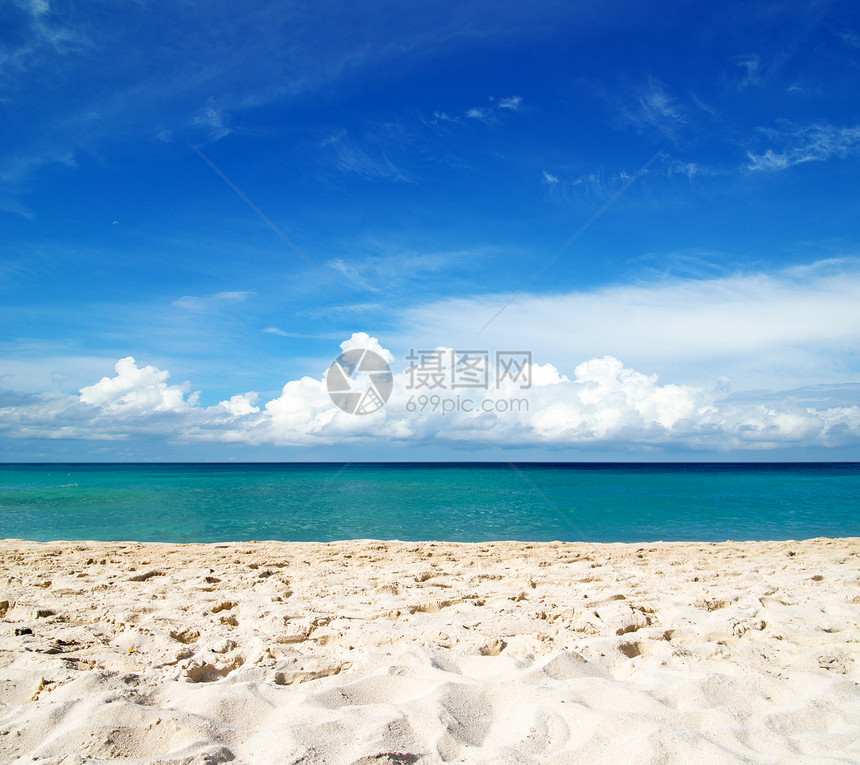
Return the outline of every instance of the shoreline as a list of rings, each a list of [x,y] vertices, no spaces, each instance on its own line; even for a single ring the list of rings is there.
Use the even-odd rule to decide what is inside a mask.
[[[0,540],[0,758],[12,762],[38,756],[41,762],[266,762],[341,763],[534,762],[651,761],[760,762],[860,762],[860,538],[819,538],[801,541],[604,543],[566,542],[411,542],[391,541],[182,543]]]

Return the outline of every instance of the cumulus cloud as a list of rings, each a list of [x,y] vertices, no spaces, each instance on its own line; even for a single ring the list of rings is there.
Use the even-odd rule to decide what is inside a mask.
[[[367,348],[381,354],[394,368],[394,390],[386,406],[367,416],[355,416],[339,410],[328,396],[324,373],[288,381],[278,396],[261,405],[255,392],[241,393],[210,407],[200,406],[188,383],[171,385],[168,371],[138,364],[130,357],[118,361],[115,374],[81,390],[79,396],[45,396],[13,397],[0,410],[0,431],[11,437],[90,438],[110,440],[142,434],[188,443],[204,441],[288,445],[329,445],[373,437],[404,443],[446,441],[464,446],[492,443],[517,446],[546,445],[611,445],[687,451],[761,450],[789,446],[840,446],[860,444],[860,408],[856,405],[812,406],[791,396],[746,400],[728,398],[719,386],[705,387],[661,382],[656,375],[634,370],[610,355],[577,363],[569,377],[551,363],[538,364],[522,357],[516,366],[499,366],[491,354],[473,359],[472,371],[482,385],[455,388],[447,376],[457,356],[453,349],[441,347],[398,369],[397,360],[375,337],[357,332],[341,344],[341,349]],[[429,386],[420,382],[435,379],[441,368],[442,384]]]
[[[226,410],[231,416],[238,417],[257,413],[261,410],[254,405],[260,396],[255,391],[243,394],[238,394],[233,396],[228,400],[220,402],[219,406]]]
[[[149,365],[139,369],[133,357],[127,357],[118,361],[115,366],[116,376],[112,378],[104,377],[93,385],[80,389],[80,401],[110,411],[147,413],[168,411],[181,412],[196,403],[197,394],[192,394],[186,402],[186,396],[190,391],[190,381],[179,385],[171,385],[167,383],[170,373]]]
[[[838,407],[821,410],[791,404],[727,403],[717,387],[711,388],[661,383],[656,375],[647,375],[625,366],[619,359],[608,356],[578,363],[571,378],[559,373],[552,364],[531,365],[532,387],[525,389],[515,382],[490,378],[489,391],[467,395],[461,390],[456,397],[440,392],[407,391],[401,383],[390,403],[391,421],[386,424],[392,431],[413,438],[445,438],[461,441],[478,441],[478,431],[490,441],[512,445],[568,445],[601,444],[630,445],[697,451],[704,450],[768,449],[787,445],[843,445],[860,439],[860,406]],[[424,395],[428,404],[421,408],[417,397]],[[418,401],[418,411],[408,416]]]
[[[381,356],[389,365],[395,361],[395,357],[386,349],[382,347],[378,339],[370,336],[365,332],[353,333],[350,338],[339,345],[343,353],[352,350],[369,350],[374,352]]]

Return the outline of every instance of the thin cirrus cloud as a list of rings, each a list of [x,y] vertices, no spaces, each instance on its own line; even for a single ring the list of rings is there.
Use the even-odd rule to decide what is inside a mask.
[[[745,71],[743,78],[738,84],[739,89],[762,85],[764,80],[761,71],[761,59],[759,55],[753,54],[735,57],[734,61],[738,67]]]
[[[244,302],[256,294],[254,291],[223,291],[207,296],[192,296],[186,295],[172,301],[172,305],[180,308],[192,310],[203,310],[220,306],[227,304]]]
[[[491,126],[499,122],[500,117],[506,112],[513,112],[520,111],[523,97],[517,96],[511,96],[502,98],[489,97],[487,105],[470,107],[461,114],[450,115],[446,111],[438,110],[433,112],[433,119],[430,124],[449,123],[459,123],[466,119],[479,121]]]
[[[621,122],[631,126],[641,133],[656,133],[664,138],[672,138],[676,136],[680,128],[687,123],[686,111],[675,97],[671,95],[665,85],[655,77],[649,77],[647,81],[636,87],[626,100],[616,103]]]
[[[489,100],[489,105],[482,107],[473,107],[464,112],[467,118],[479,120],[491,124],[497,121],[499,115],[505,111],[519,111],[522,99],[519,95],[505,98],[497,99],[491,97]]]
[[[10,213],[21,217],[29,221],[35,220],[37,216],[35,212],[18,199],[6,195],[0,197],[0,212]]]
[[[82,27],[58,20],[57,14],[53,13],[47,0],[14,0],[11,4],[24,16],[25,20],[17,45],[5,47],[1,61],[0,74],[0,83],[5,84],[12,79],[9,75],[44,65],[52,56],[63,56],[86,48],[89,44],[88,38]]]
[[[631,446],[676,452],[748,450],[755,453],[787,446],[838,447],[860,443],[860,406],[801,406],[788,399],[776,403],[733,401],[699,386],[662,384],[655,375],[644,374],[607,355],[577,364],[569,378],[550,364],[529,364],[531,386],[488,372],[488,387],[458,393],[456,410],[433,404],[432,392],[414,388],[424,366],[395,371],[394,393],[385,407],[367,416],[353,416],[336,408],[327,394],[323,375],[287,381],[278,397],[263,403],[255,392],[236,394],[212,407],[200,407],[189,383],[170,384],[168,372],[127,357],[116,363],[115,374],[81,389],[79,396],[33,396],[0,409],[0,431],[12,437],[122,440],[142,435],[179,442],[213,442],[256,445],[304,446],[342,444],[377,436],[402,444],[448,441],[464,448],[482,448],[487,442],[518,446]],[[393,363],[395,357],[374,338],[357,332],[341,348],[369,348]]]
[[[586,173],[569,176],[559,172],[541,171],[540,179],[543,185],[547,187],[551,198],[568,201],[579,198],[584,195],[605,199],[610,197],[628,182],[635,170],[631,168],[610,173],[596,169]],[[670,178],[682,176],[692,183],[696,179],[712,178],[728,174],[729,170],[695,161],[680,159],[664,152],[659,161],[644,171],[643,175],[664,176]]]
[[[335,258],[327,262],[327,266],[345,277],[351,286],[374,293],[386,292],[395,287],[399,289],[413,288],[455,267],[464,267],[463,264],[477,268],[486,261],[489,253],[481,248],[421,253],[397,249],[391,252],[346,260],[342,258]]]
[[[192,121],[194,125],[205,129],[208,133],[209,140],[216,141],[228,136],[232,132],[229,115],[221,108],[217,107],[212,100],[196,115]]]
[[[772,172],[784,170],[806,162],[823,161],[833,158],[843,158],[860,153],[860,126],[836,126],[825,123],[804,126],[784,125],[776,130],[761,131],[778,144],[778,148],[770,148],[760,153],[748,150],[747,155],[749,161],[745,168],[750,171]]]
[[[46,71],[79,76],[82,87],[69,104],[56,103],[50,111],[35,115],[26,136],[39,135],[39,144],[10,144],[16,154],[48,158],[97,150],[101,142],[190,137],[197,142],[201,132],[211,141],[239,132],[230,119],[262,105],[284,102],[373,69],[381,62],[406,51],[427,55],[436,49],[438,39],[461,40],[439,32],[454,23],[449,13],[439,13],[427,24],[418,25],[396,46],[368,43],[367,38],[382,40],[380,26],[395,14],[385,14],[382,18],[345,6],[337,11],[341,23],[332,28],[330,8],[310,6],[273,13],[268,3],[251,2],[243,6],[243,24],[236,25],[234,14],[199,3],[128,6],[116,17],[99,13],[97,8],[77,7],[73,13],[42,0],[12,0],[17,13],[6,45],[0,46],[0,98],[27,85],[36,92],[32,78],[18,77]],[[104,87],[104,78],[90,74],[110,72],[110,87]],[[29,178],[46,162],[27,166]],[[485,33],[476,20],[472,34]]]
[[[24,188],[34,172],[43,167],[56,164],[72,168],[78,164],[73,152],[63,149],[46,149],[46,150],[29,153],[23,153],[7,156],[0,164],[0,182],[16,191]]]
[[[392,163],[383,152],[373,156],[355,143],[344,130],[325,140],[322,145],[330,150],[334,165],[343,172],[356,174],[369,180],[381,179],[395,181],[410,181],[409,175],[403,170]]]
[[[629,180],[630,176],[627,172],[623,171],[610,175],[601,170],[594,170],[590,172],[567,177],[563,177],[561,173],[552,173],[543,169],[540,178],[542,183],[546,188],[548,198],[569,203],[577,199],[584,197],[596,199],[606,199],[616,192]]]

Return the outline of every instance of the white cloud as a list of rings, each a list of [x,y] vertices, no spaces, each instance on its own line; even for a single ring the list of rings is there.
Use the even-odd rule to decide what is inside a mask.
[[[745,71],[744,77],[737,86],[741,89],[753,86],[759,86],[765,83],[761,70],[761,59],[759,55],[754,55],[739,56],[734,58],[736,65]]]
[[[521,96],[512,96],[497,99],[493,96],[488,99],[488,105],[471,107],[464,112],[463,116],[469,119],[480,121],[488,125],[497,124],[503,111],[519,111],[522,101]],[[435,122],[448,122],[455,123],[461,120],[460,116],[449,116],[445,111],[435,111],[433,114]]]
[[[639,102],[641,109],[640,114],[646,121],[657,124],[665,120],[675,121],[680,120],[682,116],[681,111],[675,102],[667,93],[661,83],[651,78],[647,86],[640,91]]]
[[[0,212],[12,213],[30,221],[36,220],[36,216],[34,212],[19,200],[13,197],[9,196],[0,195]]]
[[[58,343],[44,342],[28,343],[24,348],[8,345],[3,350],[5,355],[0,355],[0,372],[7,375],[9,387],[19,392],[37,394],[49,391],[68,393],[90,384],[115,367],[116,357],[108,358],[99,356],[69,355],[58,353],[60,347]]]
[[[93,405],[105,410],[146,414],[156,412],[180,412],[186,410],[196,402],[196,394],[192,394],[186,402],[185,396],[190,392],[190,382],[179,385],[168,385],[169,373],[152,366],[138,367],[133,357],[126,357],[115,364],[116,378],[104,377],[93,385],[80,389],[80,402]]]
[[[808,160],[801,159],[797,162],[793,162],[785,155],[775,153],[772,149],[769,149],[762,154],[757,155],[751,152],[746,152],[751,162],[747,165],[747,169],[753,171],[774,171],[786,169],[794,164]]]
[[[349,340],[344,341],[340,345],[342,352],[356,349],[369,350],[379,354],[388,364],[392,364],[395,360],[394,356],[386,349],[382,347],[378,339],[370,336],[364,332],[359,332],[352,335]]]
[[[322,145],[330,148],[334,153],[334,162],[336,167],[344,172],[354,173],[369,180],[384,179],[395,181],[410,181],[407,173],[395,165],[383,153],[379,156],[372,156],[353,142],[344,131],[325,139]]]
[[[0,182],[13,188],[19,188],[28,181],[32,174],[44,167],[57,164],[69,167],[76,167],[77,160],[72,152],[64,150],[47,150],[33,153],[14,155],[6,158],[0,167]]]
[[[22,10],[28,18],[15,37],[16,43],[0,48],[0,86],[15,76],[34,68],[44,66],[52,54],[62,56],[80,51],[89,46],[88,38],[81,26],[65,22],[61,13],[52,13],[49,3],[45,0],[14,0],[14,4]]]
[[[542,171],[541,176],[541,182],[546,188],[546,192],[549,198],[567,204],[578,203],[584,198],[603,202],[623,185],[630,176],[623,170],[615,176],[608,176],[601,170],[596,170],[585,174],[567,177]]]
[[[80,396],[12,396],[0,410],[0,431],[10,437],[125,439],[141,434],[189,443],[202,441],[285,445],[322,445],[344,443],[373,436],[395,442],[447,442],[467,447],[485,445],[486,441],[507,446],[597,445],[716,453],[729,450],[759,450],[790,446],[821,447],[860,445],[860,407],[854,405],[823,406],[815,407],[799,401],[798,395],[746,400],[729,397],[718,387],[661,383],[657,376],[632,369],[610,355],[577,363],[570,378],[549,363],[529,365],[532,386],[496,374],[492,355],[488,356],[486,387],[461,389],[413,387],[424,373],[436,371],[431,358],[410,369],[395,368],[394,393],[384,408],[368,416],[352,416],[336,408],[327,394],[324,373],[286,382],[279,396],[260,406],[256,392],[235,395],[209,408],[199,406],[189,384],[169,385],[169,373],[152,366],[139,367],[131,356],[117,362],[115,374],[81,390]],[[357,332],[341,344],[341,349],[366,348],[377,351],[394,365],[396,358],[373,337]],[[841,391],[856,398],[856,387]]]
[[[213,297],[217,300],[236,301],[243,302],[257,293],[250,291],[225,291],[216,293]]]
[[[686,123],[686,114],[675,98],[669,95],[664,85],[657,79],[649,77],[648,81],[636,89],[632,101],[620,106],[622,119],[642,132],[656,131],[662,135],[672,137],[677,133],[679,127]]]
[[[503,98],[498,101],[498,105],[500,109],[507,109],[516,111],[520,108],[520,104],[523,99],[519,96],[512,96],[514,97]]]
[[[260,409],[255,404],[260,396],[255,392],[250,392],[243,394],[238,394],[233,396],[228,400],[220,402],[219,406],[225,409],[230,414],[235,417],[241,417],[247,415],[259,413]]]
[[[610,354],[638,368],[648,368],[672,379],[703,383],[726,375],[736,387],[781,387],[837,382],[860,370],[846,366],[847,361],[860,355],[860,300],[860,259],[844,258],[774,273],[745,273],[713,278],[666,278],[650,282],[562,293],[536,294],[528,292],[520,296],[478,335],[479,331],[510,298],[513,293],[452,298],[409,307],[398,318],[398,331],[388,339],[395,348],[432,347],[441,344],[457,347],[528,348],[540,359],[584,359]]]
[[[489,110],[485,108],[472,107],[466,111],[466,116],[473,119],[484,120],[485,122],[488,118]]]
[[[415,284],[417,280],[425,279],[452,267],[462,267],[467,263],[479,263],[486,259],[486,252],[478,249],[470,250],[434,251],[419,252],[403,249],[398,246],[391,246],[383,242],[374,241],[371,246],[378,254],[363,256],[353,256],[348,260],[336,257],[325,264],[348,278],[348,283],[360,289],[375,292],[383,292],[402,285]]]
[[[596,203],[604,202],[626,184],[637,170],[632,168],[609,171],[602,168],[573,176],[556,175],[545,170],[541,173],[541,181],[552,189],[553,198],[570,203],[579,200],[584,196],[592,197]],[[653,173],[664,174],[669,178],[683,176],[690,182],[702,177],[714,177],[727,174],[727,170],[698,162],[678,159],[664,152],[659,156],[659,162],[650,165],[641,175],[645,176]]]
[[[232,129],[229,124],[230,120],[230,116],[221,107],[217,107],[214,102],[210,99],[208,105],[199,111],[193,120],[193,125],[207,129],[209,140],[216,141],[225,137],[231,133]]]
[[[203,299],[195,296],[183,296],[172,301],[172,305],[183,308],[196,310],[202,308],[205,303]]]
[[[779,131],[763,131],[781,145],[780,149],[769,148],[762,153],[747,151],[749,162],[746,166],[746,170],[772,172],[786,169],[799,164],[814,161],[824,161],[834,157],[843,158],[860,153],[860,126],[838,127],[827,124],[818,124],[804,127],[789,126]]]
[[[251,291],[225,291],[206,296],[183,296],[171,302],[173,306],[191,310],[202,310],[214,307],[220,304],[227,303],[244,302],[257,293]]]
[[[15,3],[20,7],[27,10],[35,17],[41,16],[49,13],[50,9],[49,3],[45,0],[19,0]]]
[[[686,162],[675,160],[669,165],[668,172],[671,174],[678,174],[685,175],[691,182],[700,170],[698,163],[693,162]]]

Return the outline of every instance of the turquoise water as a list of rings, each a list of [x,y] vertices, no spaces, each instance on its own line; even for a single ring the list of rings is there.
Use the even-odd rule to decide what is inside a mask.
[[[327,541],[354,538],[467,541],[520,540],[608,541],[797,539],[821,536],[860,536],[860,463],[759,465],[693,464],[521,464],[515,467],[496,463],[412,464],[324,464],[0,465],[0,538],[198,542],[268,540]]]

